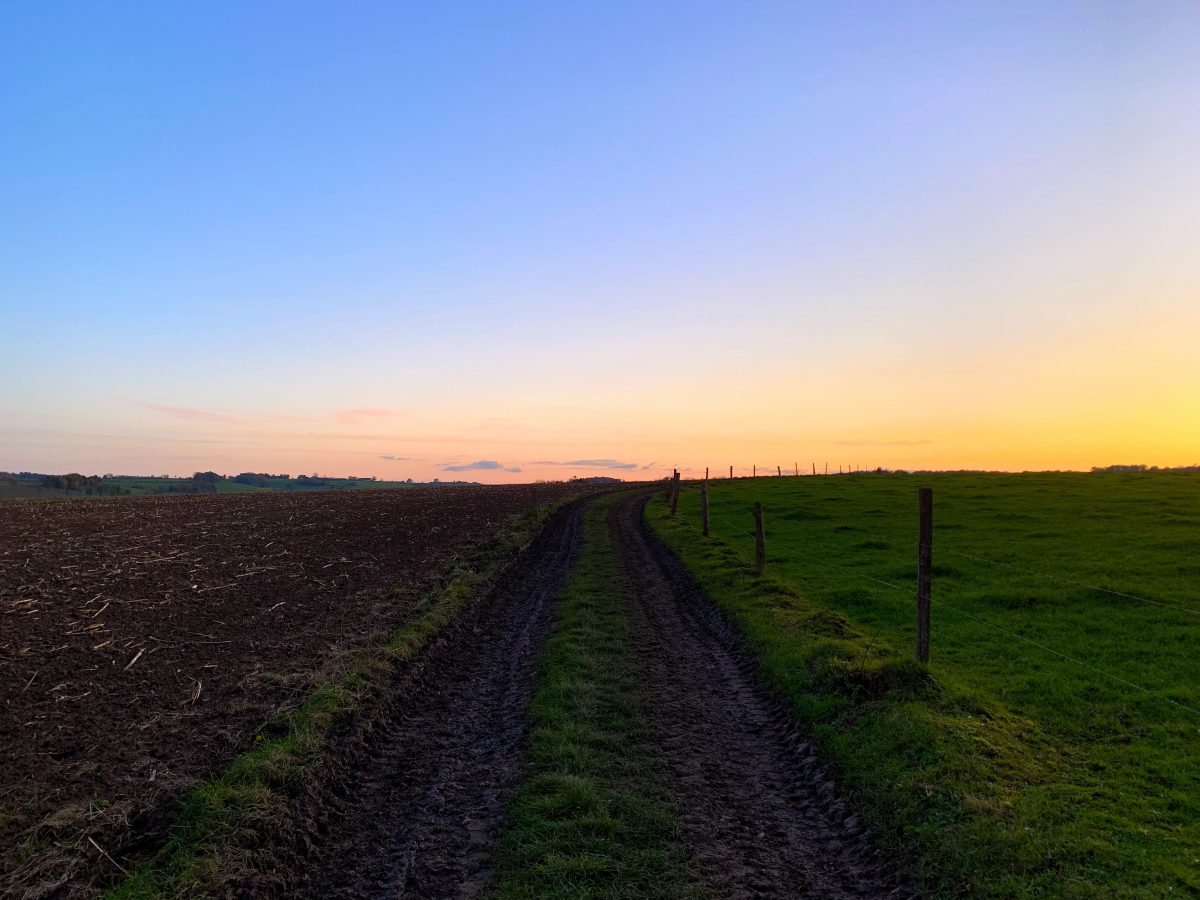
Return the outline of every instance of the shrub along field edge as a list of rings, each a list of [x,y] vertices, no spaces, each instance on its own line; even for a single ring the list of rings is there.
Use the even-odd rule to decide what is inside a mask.
[[[1064,861],[1061,835],[1056,833],[1055,810],[1036,801],[1040,786],[1063,779],[1060,749],[1036,724],[987,699],[945,687],[905,653],[854,627],[843,614],[821,607],[778,579],[760,576],[721,539],[702,537],[697,523],[670,517],[666,502],[656,496],[645,509],[650,526],[689,569],[707,595],[738,626],[768,685],[791,703],[799,722],[813,733],[832,768],[883,845],[935,896],[1095,896],[1110,887],[1089,877],[1086,848],[1070,848],[1072,859]]]
[[[270,832],[289,818],[289,808],[301,785],[318,774],[332,740],[382,696],[388,681],[413,659],[532,541],[551,514],[574,501],[567,500],[518,516],[506,523],[495,536],[445,574],[439,587],[431,592],[418,616],[401,627],[384,643],[354,653],[341,676],[316,687],[303,705],[265,726],[252,748],[234,760],[223,773],[194,787],[185,796],[169,841],[151,861],[139,867],[105,895],[110,900],[148,900],[154,898],[219,894],[225,886],[255,874],[268,857]]]

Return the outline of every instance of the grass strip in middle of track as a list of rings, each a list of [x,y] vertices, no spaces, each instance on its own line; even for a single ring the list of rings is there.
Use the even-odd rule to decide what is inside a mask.
[[[704,897],[699,881],[688,871],[685,852],[675,833],[674,801],[667,776],[657,757],[648,704],[631,655],[620,561],[608,524],[612,499],[598,501],[587,512],[583,526],[583,550],[556,615],[556,629],[543,652],[537,689],[530,707],[532,730],[526,761],[526,779],[509,806],[504,834],[497,848],[495,894],[500,897]]]

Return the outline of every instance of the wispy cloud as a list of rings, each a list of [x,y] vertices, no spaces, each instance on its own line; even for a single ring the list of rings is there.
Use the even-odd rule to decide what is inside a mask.
[[[514,466],[505,466],[500,462],[493,460],[479,460],[471,463],[457,464],[445,464],[440,467],[445,471],[455,472],[500,470],[512,473],[518,473],[522,471],[520,467]]]
[[[846,446],[919,446],[932,444],[933,442],[929,440],[844,440],[833,442],[836,444]]]
[[[582,459],[566,461],[552,461],[544,460],[533,463],[534,465],[605,469],[611,469],[630,470],[638,468],[638,463],[628,463],[610,459]]]
[[[655,467],[658,464],[655,462],[650,462],[640,467],[640,471],[648,471]]]
[[[237,424],[243,421],[235,417],[224,414],[202,409],[141,402],[136,403],[142,407],[180,419],[200,422]]]
[[[394,410],[379,408],[364,407],[360,408],[339,409],[335,413],[335,418],[339,424],[350,425],[355,425],[382,419],[398,418],[401,414]]]
[[[498,418],[489,418],[480,421],[477,428],[483,431],[510,430],[516,430],[525,428],[524,424],[514,419]]]
[[[410,461],[412,457],[406,457],[387,454],[383,454],[378,457],[383,460],[394,461]]]

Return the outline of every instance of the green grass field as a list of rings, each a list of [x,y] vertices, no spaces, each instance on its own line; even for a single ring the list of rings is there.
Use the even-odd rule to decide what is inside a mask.
[[[454,481],[416,483],[405,481],[371,481],[366,479],[323,477],[314,482],[288,478],[265,478],[261,484],[246,484],[227,478],[201,486],[203,490],[197,491],[193,478],[171,477],[105,476],[100,484],[90,484],[85,487],[68,489],[42,486],[42,475],[0,473],[0,500],[14,498],[65,498],[74,499],[87,496],[136,496],[199,493],[236,493],[387,489],[404,489],[416,487],[464,485],[474,482]]]
[[[920,851],[922,876],[941,892],[971,891],[994,896],[1152,896],[1200,891],[1200,477],[1193,474],[936,474],[744,479],[712,482],[712,539],[700,537],[699,490],[685,485],[676,521],[667,519],[661,499],[649,507],[648,518],[743,630],[769,678],[820,736],[830,758],[888,842]],[[921,484],[934,488],[935,520],[931,659],[927,674],[912,663],[918,489]],[[754,576],[753,502],[765,504],[768,577]]]
[[[381,489],[406,488],[414,486],[403,482],[353,480],[329,478],[319,485],[308,485],[292,479],[271,479],[267,488],[225,480],[215,482],[217,493],[251,493],[263,491],[300,491],[350,489]],[[106,482],[118,485],[134,496],[168,493],[173,486],[178,487],[191,479],[145,478],[120,478],[106,479]]]

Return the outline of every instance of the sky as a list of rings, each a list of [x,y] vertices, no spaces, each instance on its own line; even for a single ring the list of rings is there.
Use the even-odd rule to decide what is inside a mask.
[[[0,470],[145,474],[254,471],[498,482],[603,474],[636,479],[729,466],[1056,469],[1125,463],[1177,465],[1200,463],[1200,4],[1147,2],[677,3],[115,2],[7,4],[0,42]]]

